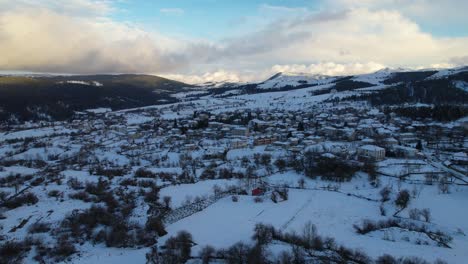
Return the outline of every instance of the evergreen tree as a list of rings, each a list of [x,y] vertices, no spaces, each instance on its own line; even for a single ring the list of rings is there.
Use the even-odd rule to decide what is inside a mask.
[[[420,152],[423,148],[421,140],[418,140],[416,147],[416,150],[417,148]]]
[[[300,131],[304,131],[304,125],[302,121],[298,123],[298,127],[297,130]]]

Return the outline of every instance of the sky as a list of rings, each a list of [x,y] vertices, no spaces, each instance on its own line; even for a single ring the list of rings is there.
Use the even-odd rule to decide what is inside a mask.
[[[367,73],[388,67],[393,68],[401,67],[414,69],[454,67],[468,65],[468,16],[464,15],[468,7],[468,0],[238,0],[45,0],[0,0],[0,71],[45,72],[74,74],[121,73],[142,73],[159,75],[191,83],[214,81],[260,81],[278,72],[288,72],[331,75],[345,75]]]

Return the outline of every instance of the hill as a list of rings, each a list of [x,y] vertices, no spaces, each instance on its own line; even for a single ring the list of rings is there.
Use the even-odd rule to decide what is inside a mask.
[[[177,101],[169,95],[188,90],[191,85],[151,75],[127,75],[98,75],[76,76],[49,76],[45,77],[29,76],[0,76],[0,104],[1,108],[0,120],[5,120],[12,118],[21,120],[54,119],[59,120],[69,118],[76,111],[80,111],[91,108],[106,107],[114,109],[120,109],[172,102]]]

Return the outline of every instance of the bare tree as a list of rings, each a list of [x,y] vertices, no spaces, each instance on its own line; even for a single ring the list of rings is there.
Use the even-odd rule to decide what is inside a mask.
[[[216,252],[216,250],[211,246],[208,245],[201,249],[200,253],[200,257],[202,261],[203,264],[209,264],[211,260],[214,256]]]
[[[421,210],[421,216],[423,217],[425,222],[430,222],[431,220],[431,215],[430,210],[429,208],[425,208]]]
[[[164,196],[163,198],[163,202],[167,210],[168,209],[170,208],[171,201],[171,197],[169,196]]]
[[[450,191],[448,182],[448,178],[449,177],[445,176],[444,177],[440,179],[438,187],[440,192],[440,193],[444,194],[448,194]]]
[[[302,178],[298,180],[298,185],[300,189],[304,189],[305,187],[305,180],[306,179]]]
[[[399,192],[395,201],[395,205],[399,208],[394,214],[394,216],[396,216],[407,207],[410,201],[410,194],[408,190],[405,189]]]

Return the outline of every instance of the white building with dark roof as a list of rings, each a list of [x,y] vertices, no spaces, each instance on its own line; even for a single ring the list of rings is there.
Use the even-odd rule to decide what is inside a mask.
[[[376,160],[383,160],[385,157],[385,149],[375,145],[363,145],[358,148],[357,152],[359,156],[364,158]]]

